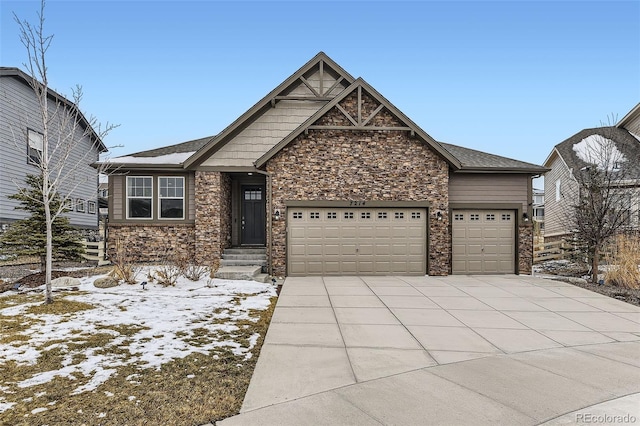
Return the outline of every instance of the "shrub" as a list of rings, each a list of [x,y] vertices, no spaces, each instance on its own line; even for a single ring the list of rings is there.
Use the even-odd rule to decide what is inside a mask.
[[[137,277],[141,268],[134,263],[134,257],[126,247],[120,240],[116,240],[115,255],[110,259],[114,267],[108,275],[120,281],[123,281],[129,284],[137,284]]]
[[[192,281],[199,281],[203,277],[209,273],[209,268],[205,265],[198,264],[194,263],[189,263],[183,268],[182,274],[188,279]]]
[[[616,237],[615,242],[612,246],[611,251],[606,257],[609,267],[605,277],[605,282],[608,284],[619,286],[631,289],[640,289],[640,234],[636,235],[620,235]]]

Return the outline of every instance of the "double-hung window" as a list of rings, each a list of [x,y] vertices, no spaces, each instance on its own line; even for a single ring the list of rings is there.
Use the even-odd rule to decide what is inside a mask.
[[[27,163],[35,165],[40,165],[42,160],[43,145],[44,135],[33,130],[27,129],[28,142],[27,153]]]
[[[152,177],[130,176],[127,179],[127,218],[134,219],[152,219],[152,214],[153,181]]]
[[[184,219],[184,177],[158,177],[159,197],[159,218],[164,219]]]

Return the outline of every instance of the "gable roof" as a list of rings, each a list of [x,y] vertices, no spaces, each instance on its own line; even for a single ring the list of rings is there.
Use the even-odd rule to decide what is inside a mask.
[[[278,102],[285,99],[318,101],[318,108],[305,121],[281,139],[265,153],[246,169],[260,168],[271,158],[324,115],[356,90],[363,90],[405,125],[401,130],[406,130],[425,143],[445,160],[453,170],[464,172],[491,172],[540,174],[548,170],[537,165],[465,148],[436,141],[363,79],[355,79],[325,54],[320,52],[282,83],[216,136],[207,137],[169,146],[140,152],[122,157],[117,157],[109,160],[111,167],[150,169],[154,167],[165,169],[191,169],[201,165],[238,135]],[[321,75],[324,69],[335,77],[335,84],[324,92],[325,96],[312,89],[304,77],[319,71]],[[295,87],[305,87],[314,94],[310,97],[288,96]],[[374,130],[374,127],[361,126],[365,130]],[[333,96],[336,86],[342,90]],[[344,85],[337,85],[343,82],[349,85],[343,89]],[[233,169],[242,167],[225,167],[225,169]],[[222,151],[229,149],[230,145]]]
[[[109,151],[84,115],[74,103],[50,88],[48,88],[47,93],[49,98],[63,105],[74,113],[77,113],[81,124],[87,129],[89,129],[89,135],[98,142],[98,149],[100,153]],[[34,78],[25,72],[15,67],[0,67],[0,77],[12,77],[16,79],[31,88],[33,88],[32,84],[34,80]]]
[[[460,164],[458,160],[441,146],[438,142],[425,132],[365,81],[359,77],[354,83],[344,90],[337,96],[308,119],[279,143],[257,160],[255,164],[258,168],[262,166],[282,149],[329,111],[337,105],[349,95],[359,88],[363,89],[407,126],[416,135],[446,160],[449,164],[455,168],[459,168]],[[371,131],[376,129],[374,127],[370,127]]]
[[[584,129],[555,146],[554,149],[545,162],[545,166],[549,166],[553,158],[558,155],[566,165],[568,169],[578,170],[590,164],[579,158],[573,146],[578,144],[590,136],[599,136],[613,141],[617,149],[624,155],[627,160],[623,163],[624,171],[628,174],[629,178],[636,179],[640,178],[640,162],[636,160],[640,158],[640,140],[633,136],[628,130],[613,126]]]
[[[631,111],[624,116],[615,126],[621,128],[619,127],[625,128],[631,131],[638,132],[640,129],[629,129],[629,126],[635,121],[640,119],[640,102],[635,107],[631,109]]]
[[[533,173],[540,174],[550,170],[538,165],[483,152],[455,145],[440,142],[441,146],[448,151],[459,160],[461,165],[460,172],[481,172],[485,171],[507,173]]]
[[[300,78],[304,79],[304,75],[317,67],[324,72],[326,67],[328,72],[333,72],[339,76],[339,80],[344,80],[349,84],[353,82],[354,78],[324,53],[320,52],[309,61],[242,115],[216,136],[203,146],[191,157],[183,163],[185,168],[200,164],[232,139],[235,134],[244,126],[245,126],[257,116],[265,109],[273,106],[279,97],[291,90],[294,85],[298,85]]]

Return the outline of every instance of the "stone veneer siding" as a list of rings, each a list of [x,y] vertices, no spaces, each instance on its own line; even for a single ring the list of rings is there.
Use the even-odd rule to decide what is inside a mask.
[[[131,225],[109,224],[108,245],[107,250],[110,257],[116,261],[119,254],[134,262],[164,262],[167,257],[175,255],[192,259],[194,255],[195,241],[194,224],[176,225],[163,225],[143,224]]]
[[[195,254],[197,262],[207,265],[216,265],[221,257],[223,250],[231,245],[231,180],[228,175],[220,172],[213,172],[197,171],[195,175]]]
[[[518,228],[518,252],[519,274],[532,274],[533,254],[533,226],[529,224],[521,224]]]
[[[448,215],[444,213],[442,222],[437,220],[436,212],[448,212],[448,164],[422,141],[411,137],[408,131],[387,131],[371,129],[371,131],[331,130],[311,130],[299,136],[270,160],[266,166],[271,176],[272,210],[280,209],[284,220],[272,221],[271,259],[274,275],[286,276],[286,214],[285,201],[290,200],[323,201],[328,200],[397,201],[429,201],[431,205],[429,223],[429,275],[447,275],[450,271],[451,238],[448,229]],[[314,124],[343,126],[351,124],[338,109],[334,108]],[[394,116],[384,108],[370,123],[376,126],[405,126]],[[353,116],[357,117],[357,97],[352,95],[341,101],[341,106]],[[368,117],[379,104],[373,99],[363,95],[362,107],[362,117]]]

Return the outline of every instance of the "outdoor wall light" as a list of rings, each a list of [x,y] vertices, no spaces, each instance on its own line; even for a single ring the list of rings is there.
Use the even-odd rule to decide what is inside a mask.
[[[275,209],[274,213],[275,219],[275,220],[279,220],[281,215],[281,213],[279,209]]]
[[[443,220],[443,216],[441,212],[439,210],[436,215],[438,221],[442,221]]]
[[[529,220],[528,214],[525,211],[522,216],[523,220],[526,222],[530,221]]]

